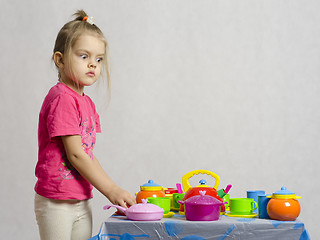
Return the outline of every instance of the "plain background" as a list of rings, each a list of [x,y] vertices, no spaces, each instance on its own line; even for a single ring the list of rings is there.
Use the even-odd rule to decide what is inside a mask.
[[[0,44],[1,86],[0,90],[1,152],[1,238],[14,239],[38,239],[38,231],[33,211],[34,187],[35,182],[34,169],[37,159],[37,134],[38,114],[43,100],[49,88],[57,82],[57,72],[51,58],[54,41],[59,30],[77,9],[85,9],[89,16],[93,16],[109,42],[112,59],[112,94],[110,104],[106,106],[106,91],[103,84],[90,87],[85,91],[95,102],[101,118],[103,133],[98,136],[95,154],[111,177],[121,186],[133,194],[139,191],[139,186],[151,179],[165,187],[174,187],[186,173],[198,169],[207,169],[221,176],[220,188],[225,188],[227,184],[232,184],[231,197],[246,197],[246,190],[264,190],[269,194],[285,186],[299,196],[302,209],[299,219],[305,223],[312,239],[319,239],[319,202],[320,110],[320,23],[320,2],[315,0],[264,0],[197,1],[187,0],[139,0],[35,1],[1,0],[1,33]],[[101,210],[109,202],[94,190],[93,208],[94,212],[94,234],[98,233],[101,223],[113,212]],[[215,180],[205,175],[209,185],[213,185]],[[196,176],[191,179],[192,185],[197,185]]]

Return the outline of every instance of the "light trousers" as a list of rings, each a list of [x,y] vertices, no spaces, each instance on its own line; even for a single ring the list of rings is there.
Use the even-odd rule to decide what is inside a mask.
[[[91,238],[92,232],[92,212],[90,204],[90,200],[59,200],[49,199],[36,194],[35,196],[34,207],[40,235],[41,240],[86,240]]]

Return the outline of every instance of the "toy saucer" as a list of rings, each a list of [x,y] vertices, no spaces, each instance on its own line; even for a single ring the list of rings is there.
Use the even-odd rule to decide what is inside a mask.
[[[229,212],[230,213],[225,213],[226,216],[232,217],[247,218],[253,218],[259,215],[255,213],[254,213],[247,215],[240,215],[232,214]]]
[[[165,214],[164,213],[163,218],[168,218],[172,217],[175,213],[173,212],[169,212]]]

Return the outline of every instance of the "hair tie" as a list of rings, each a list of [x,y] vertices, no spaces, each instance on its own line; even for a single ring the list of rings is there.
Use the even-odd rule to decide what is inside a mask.
[[[88,18],[90,17],[86,16],[81,20],[84,21],[85,21],[92,25],[95,23],[94,20],[94,18],[92,17]]]

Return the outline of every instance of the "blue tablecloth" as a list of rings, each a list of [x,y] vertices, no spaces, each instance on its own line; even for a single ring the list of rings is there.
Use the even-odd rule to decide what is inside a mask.
[[[309,240],[310,238],[304,224],[298,220],[294,221],[279,221],[255,218],[238,218],[222,215],[218,221],[187,221],[184,216],[177,214],[170,218],[164,218],[160,221],[130,221],[124,216],[113,216],[107,219],[102,225],[99,234],[89,240],[118,240],[166,239],[197,240],[212,240],[245,239],[243,240],[257,239],[261,240],[268,239],[273,240],[277,239],[286,240]]]

